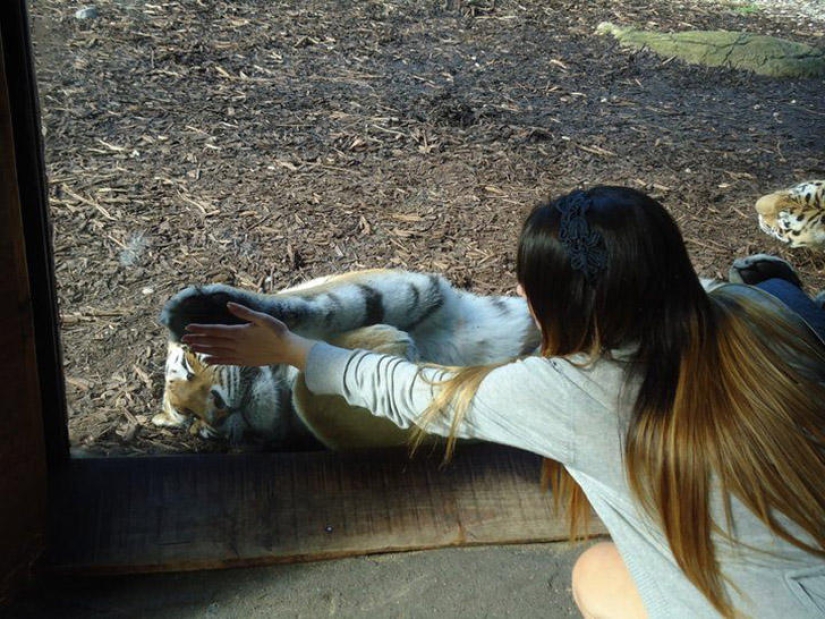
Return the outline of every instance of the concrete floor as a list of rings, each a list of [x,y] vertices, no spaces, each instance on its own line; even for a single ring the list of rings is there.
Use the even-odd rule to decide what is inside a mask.
[[[109,578],[69,578],[39,584],[9,607],[0,610],[3,619],[184,619],[361,618],[495,618],[499,617],[561,619],[579,617],[570,593],[570,575],[573,563],[586,546],[558,543],[445,549],[361,557],[329,561],[267,567]]]

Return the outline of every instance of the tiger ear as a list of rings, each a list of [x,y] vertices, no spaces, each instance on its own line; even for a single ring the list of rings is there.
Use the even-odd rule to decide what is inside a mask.
[[[787,192],[778,192],[761,197],[756,203],[755,208],[757,212],[762,215],[772,215],[776,213],[784,206],[793,202]]]
[[[192,350],[186,349],[183,359],[185,368],[187,373],[186,380],[189,381],[193,380],[197,374],[201,372],[205,369],[205,365]]]

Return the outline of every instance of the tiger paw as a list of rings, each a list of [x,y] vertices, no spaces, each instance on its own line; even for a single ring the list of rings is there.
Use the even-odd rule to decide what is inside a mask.
[[[210,285],[189,287],[175,294],[166,304],[160,314],[160,322],[168,328],[174,341],[179,341],[184,334],[186,326],[193,323],[206,324],[240,324],[244,321],[231,314],[226,306],[229,301],[247,306],[253,309],[258,309],[254,294],[221,284]]]
[[[157,414],[152,417],[151,422],[154,425],[160,427],[180,427],[186,424],[186,418],[178,413],[174,409],[169,409]]]
[[[755,254],[734,261],[730,269],[728,278],[731,283],[743,283],[749,285],[755,285],[770,279],[782,279],[802,289],[802,283],[793,267],[786,261],[776,256],[765,254]]]
[[[220,436],[219,432],[206,422],[196,418],[189,427],[189,434],[193,436],[199,436],[205,439],[212,439],[217,438]]]

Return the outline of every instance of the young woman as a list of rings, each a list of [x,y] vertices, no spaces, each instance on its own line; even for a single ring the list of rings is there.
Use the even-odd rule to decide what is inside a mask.
[[[454,437],[473,437],[530,450],[554,462],[554,488],[578,513],[585,496],[607,527],[613,541],[588,548],[573,571],[574,598],[585,617],[695,618],[716,616],[790,619],[825,615],[825,347],[804,321],[772,296],[751,286],[731,284],[706,292],[694,272],[676,224],[660,204],[640,192],[620,187],[597,187],[539,205],[525,221],[518,248],[517,279],[542,334],[541,354],[492,368],[458,370],[422,368],[401,359],[339,349],[297,336],[274,318],[234,305],[229,310],[249,323],[235,326],[191,325],[184,341],[219,364],[259,365],[286,362],[306,371],[308,387],[318,393],[335,393],[404,427],[416,424],[429,432]]]

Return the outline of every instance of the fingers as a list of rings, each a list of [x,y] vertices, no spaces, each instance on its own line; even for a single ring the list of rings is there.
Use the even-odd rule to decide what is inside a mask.
[[[188,333],[181,338],[182,343],[186,345],[196,353],[212,355],[222,355],[234,353],[236,341],[231,335],[214,334],[213,329],[207,327],[202,331],[192,332]]]
[[[188,334],[182,338],[183,343],[187,345],[193,352],[203,355],[203,359],[207,364],[214,365],[256,365],[248,359],[244,359],[242,353],[238,350],[236,341],[232,337],[222,338],[217,338],[210,335]]]
[[[191,338],[195,335],[213,338],[230,340],[236,338],[238,329],[247,325],[229,325],[201,324],[193,323],[186,326],[187,335],[183,335],[184,342],[187,338]]]
[[[244,364],[240,358],[233,356],[229,355],[225,356],[216,356],[208,355],[203,358],[204,362],[209,365],[215,366],[218,365],[234,365],[243,366]]]
[[[257,324],[263,322],[268,318],[268,314],[261,313],[253,310],[245,306],[232,302],[227,302],[227,308],[230,313],[240,318]]]
[[[228,302],[226,306],[228,311],[235,316],[250,323],[278,330],[287,328],[282,322],[267,314],[255,311],[245,306],[232,302]],[[237,329],[249,326],[248,324],[239,325],[203,324],[193,323],[186,326],[185,330],[189,332],[208,333],[216,336],[223,335],[229,337],[234,337]]]
[[[223,341],[217,341],[211,338],[203,338],[195,336],[185,336],[183,340],[186,345],[195,352],[203,354],[214,355],[220,355],[233,354],[236,350],[229,340]]]
[[[235,316],[252,323],[258,325],[265,327],[277,333],[281,333],[288,330],[286,324],[269,314],[255,311],[249,308],[233,302],[227,302],[227,309]]]

